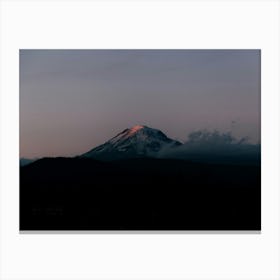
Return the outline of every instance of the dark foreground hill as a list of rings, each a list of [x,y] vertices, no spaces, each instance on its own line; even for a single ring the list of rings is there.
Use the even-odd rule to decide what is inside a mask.
[[[141,158],[121,160],[109,162],[102,162],[87,158],[45,158],[20,168],[20,230],[27,230],[261,230],[261,189],[260,166],[256,165],[217,164],[195,163],[182,160]]]

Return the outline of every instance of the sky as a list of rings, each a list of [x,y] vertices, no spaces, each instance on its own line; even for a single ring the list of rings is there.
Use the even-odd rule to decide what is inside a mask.
[[[184,142],[192,131],[207,129],[232,133],[236,138],[248,137],[251,143],[260,143],[260,50],[20,50],[20,157],[33,158],[48,156],[72,156],[79,155],[105,142],[126,128],[136,125],[144,125],[159,129],[169,137]]]

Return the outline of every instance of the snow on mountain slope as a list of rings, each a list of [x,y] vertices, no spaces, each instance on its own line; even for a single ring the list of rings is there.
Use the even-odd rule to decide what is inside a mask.
[[[129,129],[126,129],[108,141],[101,145],[80,156],[89,157],[104,160],[109,160],[126,158],[145,157],[156,157],[157,153],[163,148],[177,146],[181,145],[181,143],[175,140],[169,138],[163,133],[159,130],[151,128],[141,125],[137,125]]]

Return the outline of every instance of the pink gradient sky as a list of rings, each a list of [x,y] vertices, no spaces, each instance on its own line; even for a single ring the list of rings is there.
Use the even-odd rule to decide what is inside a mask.
[[[126,128],[139,124],[160,129],[170,137],[183,141],[187,139],[187,135],[194,130],[203,129],[230,131],[237,137],[249,136],[251,142],[260,142],[260,50],[255,50],[20,50],[20,156],[28,158],[47,156],[72,156],[81,154],[104,142]]]

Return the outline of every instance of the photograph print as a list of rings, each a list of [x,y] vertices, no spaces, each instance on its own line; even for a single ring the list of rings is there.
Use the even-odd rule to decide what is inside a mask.
[[[197,50],[179,49],[133,49],[89,50],[21,49],[19,53],[20,81],[20,153],[19,157],[20,173],[20,211],[19,230],[24,231],[45,230],[78,231],[237,231],[261,231],[261,51],[257,49],[201,49]]]

